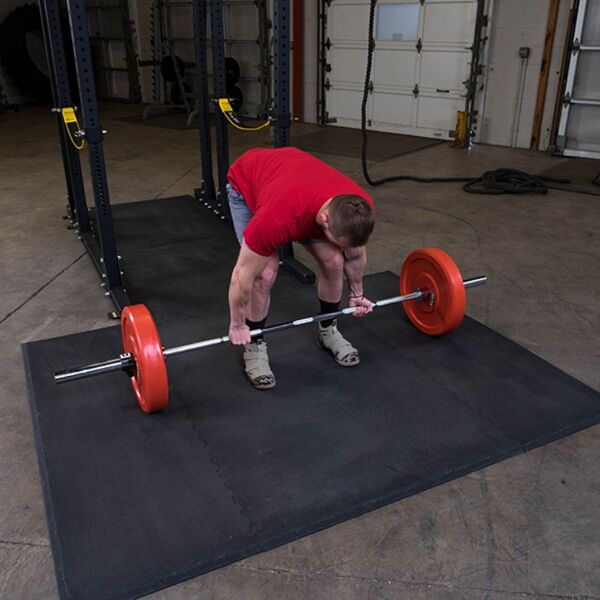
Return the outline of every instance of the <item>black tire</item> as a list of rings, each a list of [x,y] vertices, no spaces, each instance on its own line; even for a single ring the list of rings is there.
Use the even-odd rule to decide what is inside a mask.
[[[178,85],[175,83],[171,85],[170,92],[170,99],[172,104],[178,106],[184,105],[184,100],[182,96]],[[187,94],[191,92],[191,87],[187,82],[183,82],[184,93]]]
[[[233,87],[239,81],[241,72],[239,63],[232,57],[226,57],[225,60],[226,86],[228,88]]]
[[[230,88],[228,88],[227,92],[231,105],[233,109],[236,114],[240,110],[243,104],[243,93],[241,89],[237,86],[233,86]]]
[[[10,79],[19,87],[21,91],[47,104],[52,104],[52,94],[41,24],[41,18],[37,4],[25,4],[12,11],[0,25],[0,61]],[[76,88],[71,45],[68,35],[68,28],[63,19],[62,28],[65,44],[65,52],[71,89]],[[78,100],[74,95],[73,100]]]
[[[162,59],[160,67],[163,78],[166,82],[173,83],[177,82],[177,72],[179,73],[179,77],[183,79],[185,72],[185,66],[183,61],[178,55],[167,55]]]

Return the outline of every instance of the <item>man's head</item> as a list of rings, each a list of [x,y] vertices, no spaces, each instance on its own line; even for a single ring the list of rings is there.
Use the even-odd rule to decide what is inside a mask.
[[[325,206],[320,215],[320,222],[326,235],[331,242],[343,247],[358,247],[366,245],[374,227],[375,221],[371,205],[363,198],[356,195],[339,195],[332,198]]]

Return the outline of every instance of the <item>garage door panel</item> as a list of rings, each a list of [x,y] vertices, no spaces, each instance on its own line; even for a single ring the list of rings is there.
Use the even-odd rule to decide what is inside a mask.
[[[258,47],[253,48],[245,45],[238,45],[232,45],[227,55],[235,59],[238,63],[240,67],[241,77],[257,77],[257,66],[260,61],[260,56]]]
[[[438,43],[463,44],[471,39],[474,26],[474,22],[476,14],[476,4],[470,1],[465,2],[446,2],[440,3],[426,2],[424,6],[424,24],[423,43],[433,42]]]
[[[367,2],[360,5],[354,3],[336,2],[331,4],[328,14],[328,20],[330,24],[328,30],[328,34],[332,40],[341,41],[359,41],[364,43],[366,48],[366,27],[369,17],[369,7]]]
[[[112,72],[106,72],[105,77],[98,78],[97,83],[97,92],[99,98],[105,97],[120,98],[128,98],[129,94],[129,82],[127,73],[123,72],[114,71]]]
[[[331,72],[327,75],[333,85],[350,83],[364,85],[366,58],[366,50],[362,49],[342,47],[334,47],[328,55],[328,60],[331,66]]]
[[[409,127],[412,126],[412,116],[414,101],[414,96],[411,94],[376,92],[371,96],[372,108],[372,114],[377,117],[373,119],[373,125],[380,124],[397,125]]]
[[[185,62],[195,62],[195,58],[194,49],[193,45],[181,40],[179,40],[172,43],[171,50],[174,55],[178,56]],[[193,74],[189,68],[186,73],[193,75]]]
[[[580,55],[572,93],[573,97],[582,100],[596,100],[600,98],[600,52],[585,52]]]
[[[256,116],[260,110],[260,103],[261,87],[258,79],[257,66],[260,62],[259,50],[257,46],[251,47],[245,44],[235,44],[230,47],[229,55],[237,61],[240,66],[240,71],[241,75],[240,79],[235,85],[242,90],[243,96],[243,104],[239,114],[251,116]]]
[[[594,106],[573,105],[570,109],[569,121],[566,134],[566,142],[565,149],[571,150],[598,153],[600,155],[600,107]]]
[[[404,87],[410,89],[414,88],[416,59],[416,54],[413,49],[409,50],[391,50],[383,49],[378,51],[374,61],[372,78],[375,86],[384,85]]]
[[[227,16],[227,37],[238,40],[245,40],[258,39],[258,27],[257,10],[254,5],[247,5],[234,6],[230,7],[226,14]]]
[[[260,89],[254,81],[241,80],[236,84],[241,90],[243,94],[243,107],[241,111],[242,115],[257,115],[260,109]]]
[[[452,91],[464,92],[465,88],[465,75],[468,71],[470,58],[469,54],[462,52],[458,52],[422,51],[421,65],[420,88],[424,90],[431,89],[448,89]]]
[[[421,127],[431,129],[437,129],[446,132],[455,130],[456,120],[456,111],[464,109],[464,99],[451,97],[429,96],[421,96],[419,100],[417,116],[417,127]]]
[[[362,98],[362,90],[342,89],[338,88],[330,90],[330,94],[328,97],[328,106],[331,117],[339,119],[351,119],[358,122],[360,119],[360,113]]]
[[[120,40],[110,40],[107,45],[107,51],[109,59],[109,64],[113,66],[122,67],[126,65],[126,53],[125,42]],[[127,95],[123,96],[127,98]]]
[[[191,18],[191,7],[183,5],[175,5],[169,7],[168,11],[169,35],[175,38],[193,38],[193,22]]]
[[[587,15],[583,25],[581,39],[582,45],[595,46],[600,46],[600,0],[588,0],[587,7],[586,6]]]

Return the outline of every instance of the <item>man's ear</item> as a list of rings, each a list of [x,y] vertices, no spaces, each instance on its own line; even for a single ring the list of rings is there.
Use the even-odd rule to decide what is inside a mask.
[[[321,212],[321,216],[322,226],[325,229],[329,229],[329,217],[328,210],[326,209]]]

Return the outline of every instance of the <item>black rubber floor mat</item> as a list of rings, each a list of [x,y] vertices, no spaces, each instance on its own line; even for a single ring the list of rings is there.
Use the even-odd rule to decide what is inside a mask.
[[[148,305],[158,323],[175,322],[205,314],[215,316],[227,313],[227,287],[239,248],[233,229],[215,216],[190,196],[181,196],[112,206],[114,228],[128,295],[133,303],[142,302]],[[290,279],[291,284],[297,283]]]
[[[600,394],[481,324],[467,318],[461,328],[440,339],[425,337],[408,324],[400,307],[391,307],[363,319],[348,318],[339,326],[362,353],[359,368],[341,369],[315,345],[315,330],[310,326],[270,336],[269,345],[278,384],[274,390],[258,393],[244,380],[239,350],[224,346],[168,359],[173,398],[165,412],[147,417],[137,407],[125,375],[117,373],[56,387],[51,374],[67,366],[113,357],[121,351],[118,327],[25,344],[24,353],[32,413],[58,583],[62,598],[117,599],[137,597],[290,541],[600,422]],[[188,320],[162,323],[162,341],[167,346],[223,334],[227,327],[226,276],[210,280],[210,271],[202,284],[208,298],[220,298],[219,306]],[[280,281],[274,293],[272,323],[315,312],[315,290]],[[397,277],[389,272],[366,277],[366,290],[373,299],[397,295]],[[202,246],[188,241],[180,248],[202,253]],[[164,288],[171,282],[163,271]]]

